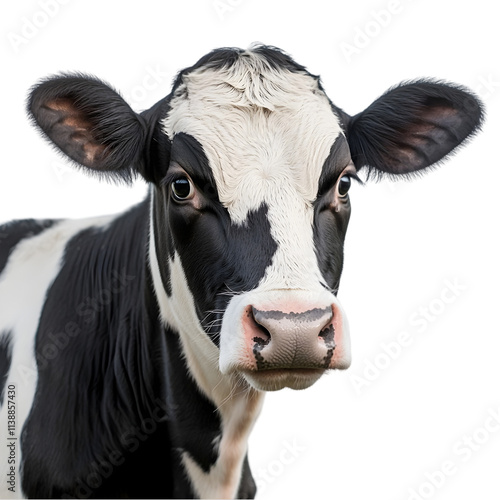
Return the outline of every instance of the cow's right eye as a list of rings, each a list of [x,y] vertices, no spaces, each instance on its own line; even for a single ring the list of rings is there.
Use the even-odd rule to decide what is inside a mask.
[[[195,190],[191,180],[185,177],[182,177],[175,180],[171,183],[171,193],[174,200],[179,202],[186,201],[190,199],[194,196]]]

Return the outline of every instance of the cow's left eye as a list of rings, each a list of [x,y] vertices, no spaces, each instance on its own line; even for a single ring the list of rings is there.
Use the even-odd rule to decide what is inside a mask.
[[[340,178],[340,179],[338,183],[338,188],[337,186],[339,196],[342,197],[346,197],[351,186],[351,180],[350,176],[346,175],[345,175]]]
[[[171,183],[171,191],[173,199],[180,202],[189,200],[194,196],[195,190],[191,180],[186,177],[182,177],[175,180]]]

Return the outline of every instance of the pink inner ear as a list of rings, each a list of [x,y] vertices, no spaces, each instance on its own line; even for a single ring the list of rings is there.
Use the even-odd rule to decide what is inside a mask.
[[[96,142],[90,132],[86,129],[76,129],[76,127],[74,132],[71,136],[74,141],[80,144],[85,157],[84,163],[88,165],[93,165],[96,161],[104,156],[105,146]]]
[[[426,108],[422,114],[423,118],[433,123],[441,123],[444,121],[455,120],[457,115],[457,111],[449,106],[436,106],[438,105]]]
[[[417,120],[409,129],[410,134],[418,136],[419,135],[427,136],[435,134],[436,130],[453,127],[457,119],[457,112],[452,108],[441,106],[432,106],[424,109],[418,116]]]
[[[399,137],[397,143],[397,150],[393,152],[392,156],[386,153],[385,158],[387,164],[396,166],[399,173],[409,173],[417,169],[415,167],[421,161],[425,159],[432,163],[436,160],[432,158],[432,146],[438,147],[448,142],[453,135],[453,130],[457,123],[458,115],[456,111],[452,108],[444,106],[432,106],[424,109],[417,115],[411,124],[407,127],[406,132]]]
[[[70,112],[75,110],[72,105],[72,101],[68,98],[56,98],[45,103],[46,107],[54,111],[70,113]]]
[[[65,130],[65,136],[75,144],[79,144],[80,153],[77,160],[88,166],[93,167],[98,159],[102,159],[105,153],[106,146],[94,138],[95,127],[84,112],[75,107],[73,101],[68,98],[57,98],[45,103],[45,107],[54,112],[57,116],[54,125]]]

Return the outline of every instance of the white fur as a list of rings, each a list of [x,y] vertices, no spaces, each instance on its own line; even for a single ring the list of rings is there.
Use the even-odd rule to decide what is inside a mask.
[[[325,94],[319,90],[316,80],[305,74],[293,73],[283,69],[277,70],[270,68],[258,54],[248,52],[232,68],[225,70],[200,69],[187,75],[171,103],[172,110],[164,121],[164,129],[171,139],[180,131],[194,136],[202,145],[212,167],[220,200],[227,208],[233,221],[242,223],[249,211],[256,209],[264,202],[273,205],[279,200],[287,205],[290,194],[301,198],[305,206],[310,206],[315,199],[322,167],[335,140],[342,130]]]
[[[0,332],[11,332],[12,360],[6,383],[4,403],[0,411],[0,441],[2,448],[0,494],[0,498],[22,498],[21,479],[19,473],[19,465],[22,459],[21,455],[20,438],[23,427],[31,409],[38,379],[35,356],[35,336],[48,289],[56,277],[60,269],[64,250],[68,240],[78,232],[91,226],[101,227],[109,223],[110,217],[60,222],[36,236],[23,240],[15,247],[0,277]],[[7,425],[7,388],[10,384],[15,386],[16,435],[15,472],[16,481],[15,494],[7,489],[6,475],[11,466],[7,464],[6,446],[8,442]]]
[[[202,145],[212,168],[219,197],[235,223],[244,223],[249,211],[258,209],[263,203],[267,204],[272,236],[279,246],[260,289],[308,289],[317,287],[322,280],[314,250],[313,233],[313,206],[323,165],[336,138],[342,133],[340,125],[325,94],[318,87],[317,81],[309,75],[271,68],[260,55],[249,51],[229,69],[200,69],[186,75],[171,104],[172,110],[164,121],[165,132],[172,138],[176,133],[183,132],[194,136]]]

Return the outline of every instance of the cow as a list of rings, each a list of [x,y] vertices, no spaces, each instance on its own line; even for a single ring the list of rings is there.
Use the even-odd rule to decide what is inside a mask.
[[[81,220],[26,220],[10,222],[0,227],[0,347],[2,479],[2,497],[73,498],[253,498],[257,490],[248,464],[248,438],[268,391],[308,388],[328,370],[347,369],[351,360],[348,322],[337,295],[343,264],[343,246],[350,215],[349,189],[364,168],[369,180],[383,175],[409,177],[439,163],[480,129],[485,111],[475,95],[459,85],[428,79],[409,81],[393,87],[356,116],[349,115],[329,100],[319,78],[276,47],[255,44],[248,49],[225,48],[214,50],[177,75],[170,94],[146,111],[137,114],[111,86],[92,76],[76,73],[49,77],[32,88],[28,100],[28,115],[46,138],[78,167],[107,180],[129,183],[139,177],[150,183],[146,200],[120,214]]]

